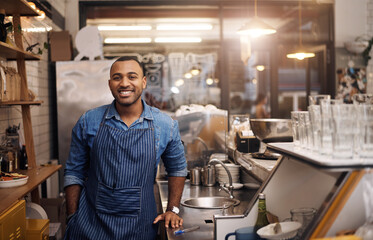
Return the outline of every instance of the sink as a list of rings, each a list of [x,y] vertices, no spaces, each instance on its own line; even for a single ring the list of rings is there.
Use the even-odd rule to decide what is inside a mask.
[[[232,199],[225,197],[200,197],[196,198],[191,198],[183,200],[182,199],[181,205],[185,206],[186,207],[196,208],[209,209],[218,209],[223,208],[224,204],[228,204],[229,205],[225,207],[231,206],[233,204],[234,206],[239,205],[240,201],[236,199]]]

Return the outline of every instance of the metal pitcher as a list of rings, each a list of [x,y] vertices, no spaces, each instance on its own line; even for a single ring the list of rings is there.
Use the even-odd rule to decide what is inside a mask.
[[[215,167],[211,165],[207,166],[206,166],[201,169],[202,181],[203,186],[208,186],[206,187],[214,186],[216,182],[215,169]]]

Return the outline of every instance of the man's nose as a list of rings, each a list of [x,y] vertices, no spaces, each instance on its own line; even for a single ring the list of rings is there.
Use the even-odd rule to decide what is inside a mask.
[[[128,86],[130,81],[129,80],[127,77],[123,77],[120,82],[120,85],[123,86]]]

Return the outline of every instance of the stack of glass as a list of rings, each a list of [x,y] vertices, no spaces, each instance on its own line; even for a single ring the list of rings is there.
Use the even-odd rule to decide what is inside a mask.
[[[294,148],[306,149],[318,154],[323,155],[337,159],[373,159],[373,94],[357,94],[353,96],[353,104],[344,104],[341,99],[331,99],[329,95],[313,95],[309,96],[309,104],[308,111],[292,111],[291,114],[293,129]]]

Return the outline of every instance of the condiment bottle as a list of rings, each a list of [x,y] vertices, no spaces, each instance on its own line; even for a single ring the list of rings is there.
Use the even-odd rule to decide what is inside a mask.
[[[29,169],[28,168],[28,160],[26,151],[26,147],[27,146],[23,145],[21,150],[20,161],[20,169],[25,170]]]
[[[266,213],[267,213],[266,208],[265,194],[263,193],[259,193],[258,211],[258,214],[256,222],[254,226],[254,232],[255,232],[259,229],[269,224]],[[259,235],[258,238],[259,239],[260,239]]]

